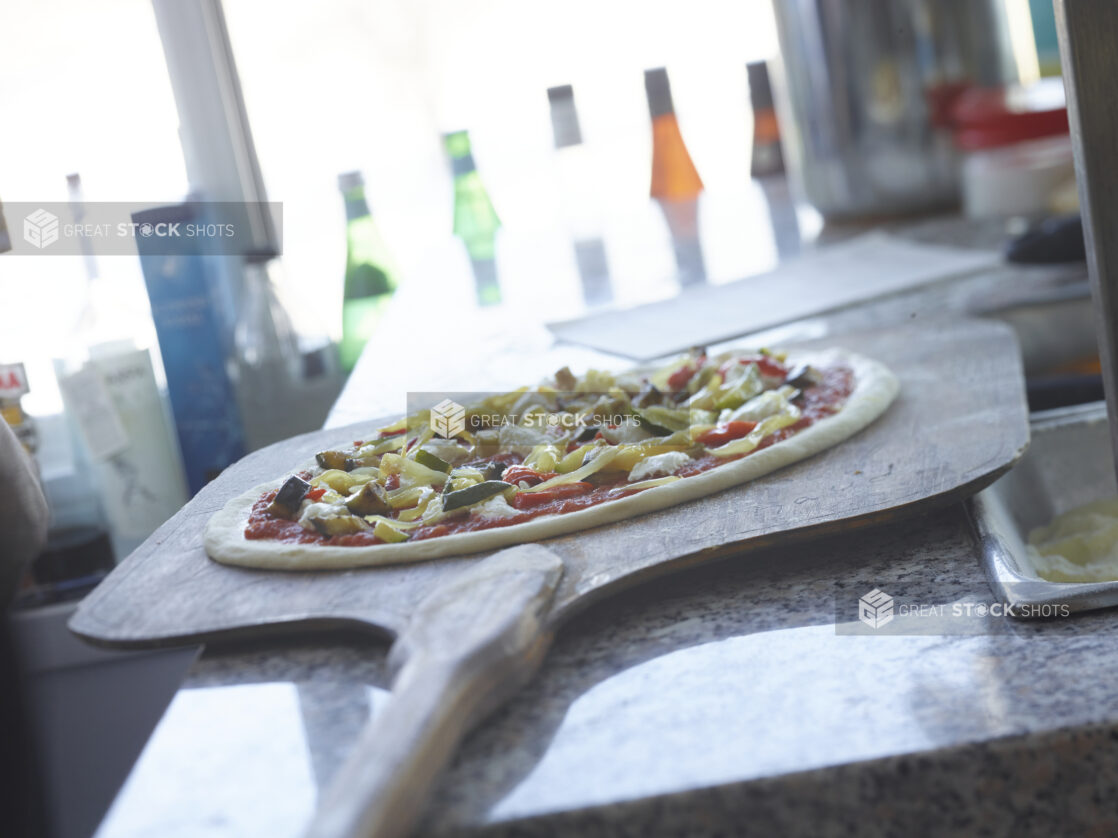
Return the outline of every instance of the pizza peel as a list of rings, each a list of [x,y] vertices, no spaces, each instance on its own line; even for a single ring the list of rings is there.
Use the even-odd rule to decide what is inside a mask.
[[[1017,343],[1008,327],[979,319],[929,322],[801,344],[804,349],[837,345],[885,362],[899,377],[902,391],[883,418],[839,446],[746,485],[675,507],[591,530],[497,552],[361,570],[313,572],[254,571],[210,562],[201,546],[207,518],[233,496],[282,474],[323,448],[366,435],[378,421],[306,434],[258,451],[226,470],[144,543],[82,602],[69,627],[97,645],[136,648],[350,626],[392,638],[393,700],[370,725],[322,799],[309,834],[318,836],[399,835],[408,832],[430,787],[470,725],[518,689],[536,670],[558,625],[593,601],[654,576],[719,558],[746,560],[751,549],[843,532],[956,502],[986,486],[1011,467],[1028,445],[1028,417]]]

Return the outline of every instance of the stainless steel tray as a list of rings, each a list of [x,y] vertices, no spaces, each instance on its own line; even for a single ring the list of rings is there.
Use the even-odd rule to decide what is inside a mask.
[[[1056,583],[1039,579],[1032,570],[1026,556],[1025,545],[1029,531],[1071,508],[1117,493],[1105,404],[1100,402],[1033,414],[1030,424],[1032,437],[1028,451],[1011,471],[967,502],[967,508],[979,542],[982,565],[995,596],[1014,607],[1009,613],[1020,618],[1045,617],[1118,605],[1118,582]]]

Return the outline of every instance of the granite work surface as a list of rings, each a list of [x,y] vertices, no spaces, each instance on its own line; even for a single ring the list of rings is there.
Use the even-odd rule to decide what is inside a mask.
[[[594,607],[565,627],[536,680],[468,737],[430,804],[422,835],[899,834],[901,830],[971,834],[1114,834],[1118,829],[1118,678],[1109,662],[1118,636],[1118,617],[1112,610],[1049,622],[1020,623],[996,614],[960,507],[878,529],[729,560],[645,585]],[[332,634],[281,643],[208,649],[173,702],[97,835],[101,836],[296,836],[305,826],[321,791],[364,725],[387,701],[384,645],[358,636]],[[857,621],[858,599],[875,587],[894,597],[894,619],[876,629]]]

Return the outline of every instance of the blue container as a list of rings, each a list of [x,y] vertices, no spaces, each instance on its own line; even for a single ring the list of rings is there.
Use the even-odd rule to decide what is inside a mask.
[[[243,427],[225,362],[227,338],[224,319],[216,304],[212,277],[220,275],[220,257],[204,253],[205,245],[200,239],[182,241],[175,253],[156,252],[149,240],[139,235],[136,240],[164,366],[172,410],[190,491],[192,495],[222,470],[246,453]],[[206,221],[198,217],[199,205],[181,204],[133,213],[133,221],[139,224],[160,222],[189,224]]]

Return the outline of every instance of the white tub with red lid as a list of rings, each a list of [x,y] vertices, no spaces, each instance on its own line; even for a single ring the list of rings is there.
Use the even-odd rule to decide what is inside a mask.
[[[975,218],[1040,215],[1052,211],[1054,198],[1069,183],[1074,183],[1074,168],[1062,79],[1055,78],[1029,85],[970,89],[960,96],[953,108],[954,142],[963,153],[962,172],[962,195],[965,215]]]

